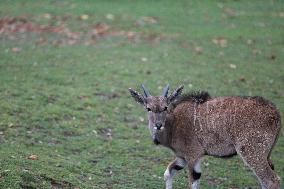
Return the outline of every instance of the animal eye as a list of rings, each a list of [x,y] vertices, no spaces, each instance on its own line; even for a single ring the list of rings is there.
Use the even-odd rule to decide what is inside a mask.
[[[163,111],[167,111],[168,107],[166,106]]]
[[[151,111],[151,109],[149,108],[147,108],[147,111]]]

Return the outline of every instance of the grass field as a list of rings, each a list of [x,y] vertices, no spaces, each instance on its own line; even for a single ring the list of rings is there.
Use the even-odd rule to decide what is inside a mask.
[[[166,0],[148,1],[144,0],[138,1],[125,0],[117,1],[39,1],[1,0],[0,5],[0,167],[0,188],[7,189],[61,188],[130,189],[155,189],[164,187],[163,173],[168,163],[175,158],[170,150],[153,145],[147,126],[146,114],[143,109],[132,100],[128,92],[129,87],[137,89],[142,82],[156,95],[160,94],[164,86],[169,83],[174,88],[181,84],[185,85],[185,91],[208,90],[212,96],[237,95],[255,95],[262,96],[272,101],[279,109],[283,117],[284,109],[284,2],[279,0],[239,1],[222,0],[218,1],[176,1]],[[226,160],[205,157],[202,166],[201,188],[258,188],[256,180],[238,157]],[[284,181],[284,129],[272,154],[272,159],[279,175]],[[175,177],[174,188],[178,189],[187,188],[186,170]]]

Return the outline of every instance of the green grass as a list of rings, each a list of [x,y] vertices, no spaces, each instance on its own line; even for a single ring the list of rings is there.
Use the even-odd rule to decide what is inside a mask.
[[[284,107],[284,5],[282,1],[169,1],[52,1],[0,1],[0,18],[23,18],[36,25],[51,25],[58,28],[62,23],[72,32],[82,32],[79,38],[71,45],[73,38],[65,34],[35,32],[13,33],[0,33],[0,188],[10,189],[25,188],[124,188],[155,189],[164,187],[163,173],[168,163],[175,158],[170,150],[153,145],[147,127],[146,113],[129,96],[128,87],[139,89],[140,83],[144,83],[156,95],[160,94],[163,87],[169,83],[173,88],[184,83],[186,91],[197,90],[208,90],[212,96],[233,95],[257,95],[265,97],[275,103],[283,117]],[[238,157],[227,160],[205,157],[202,166],[201,188],[258,188],[256,180]],[[273,152],[272,157],[277,172],[284,180],[284,136],[283,131]],[[97,23],[106,23],[110,28],[107,32],[125,32],[119,35],[106,34],[102,37],[92,36],[90,32]],[[182,171],[175,179],[174,187],[178,189],[187,187],[186,171]],[[135,38],[128,40],[129,32],[135,32]],[[38,160],[27,159],[32,154],[38,155]],[[90,16],[85,21],[79,18],[84,14]],[[108,14],[113,15],[114,19],[108,19]]]

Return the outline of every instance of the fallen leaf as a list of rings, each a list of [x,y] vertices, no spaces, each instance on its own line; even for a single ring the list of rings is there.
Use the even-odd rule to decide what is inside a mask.
[[[34,154],[33,154],[29,156],[28,159],[33,160],[38,160],[38,156]]]
[[[17,47],[14,47],[10,50],[14,53],[18,53],[21,52],[22,49]]]
[[[114,20],[114,15],[112,14],[107,14],[106,17],[108,20]]]
[[[239,81],[244,82],[246,81],[246,78],[243,76],[242,75],[239,79]]]
[[[148,59],[146,57],[142,57],[141,60],[141,61],[146,62]]]
[[[279,17],[284,17],[284,12],[279,12]]]
[[[252,52],[254,55],[261,54],[261,50],[257,49],[253,49]]]
[[[86,20],[90,17],[86,14],[84,14],[80,16],[80,19],[82,20]]]
[[[51,17],[52,16],[48,13],[46,13],[42,16],[46,19],[50,19]]]
[[[236,69],[237,66],[234,64],[230,64],[229,67],[233,69]]]
[[[226,39],[222,37],[220,37],[212,39],[212,41],[214,44],[224,48],[225,47],[227,47],[227,43],[228,43]]]
[[[247,41],[248,46],[249,45],[253,44],[253,40],[249,39]]]
[[[225,8],[224,11],[227,15],[232,16],[236,16],[236,13],[234,9],[230,8]]]
[[[142,17],[143,21],[147,23],[156,24],[158,22],[156,18],[150,17]]]
[[[139,120],[142,122],[144,122],[144,118],[143,117],[139,117]]]
[[[147,24],[156,24],[158,22],[156,18],[150,17],[141,17],[143,18],[139,18],[135,23],[136,26],[145,26]]]
[[[197,54],[202,54],[203,52],[203,48],[198,46],[194,48],[194,50],[196,53]]]
[[[267,25],[265,23],[261,22],[260,22],[256,24],[256,26],[261,27],[265,27]]]
[[[110,28],[110,26],[104,23],[99,23],[95,25],[93,30],[92,31],[92,35],[95,36],[102,36],[106,34],[106,33]]]

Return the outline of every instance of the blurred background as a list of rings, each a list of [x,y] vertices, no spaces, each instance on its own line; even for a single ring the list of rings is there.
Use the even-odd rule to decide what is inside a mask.
[[[187,92],[197,90],[207,90],[212,96],[233,95],[255,95],[262,96],[272,101],[279,109],[283,117],[284,106],[284,2],[279,0],[260,0],[256,1],[234,0],[203,1],[193,0],[170,1],[124,0],[95,1],[59,0],[39,1],[1,0],[0,5],[0,176],[0,188],[6,189],[67,188],[77,189],[81,188],[110,189],[126,188],[153,189],[164,187],[163,174],[168,163],[175,158],[170,150],[153,145],[147,126],[147,117],[143,109],[132,100],[128,92],[129,87],[139,90],[140,83],[144,83],[154,95],[159,95],[166,84],[170,84],[172,90],[183,83]],[[206,157],[202,164],[203,171],[201,181],[201,188],[259,188],[253,175],[238,157],[226,160]],[[284,138],[282,133],[272,155],[277,172],[284,180]],[[175,177],[174,187],[178,189],[187,188],[186,170]]]

